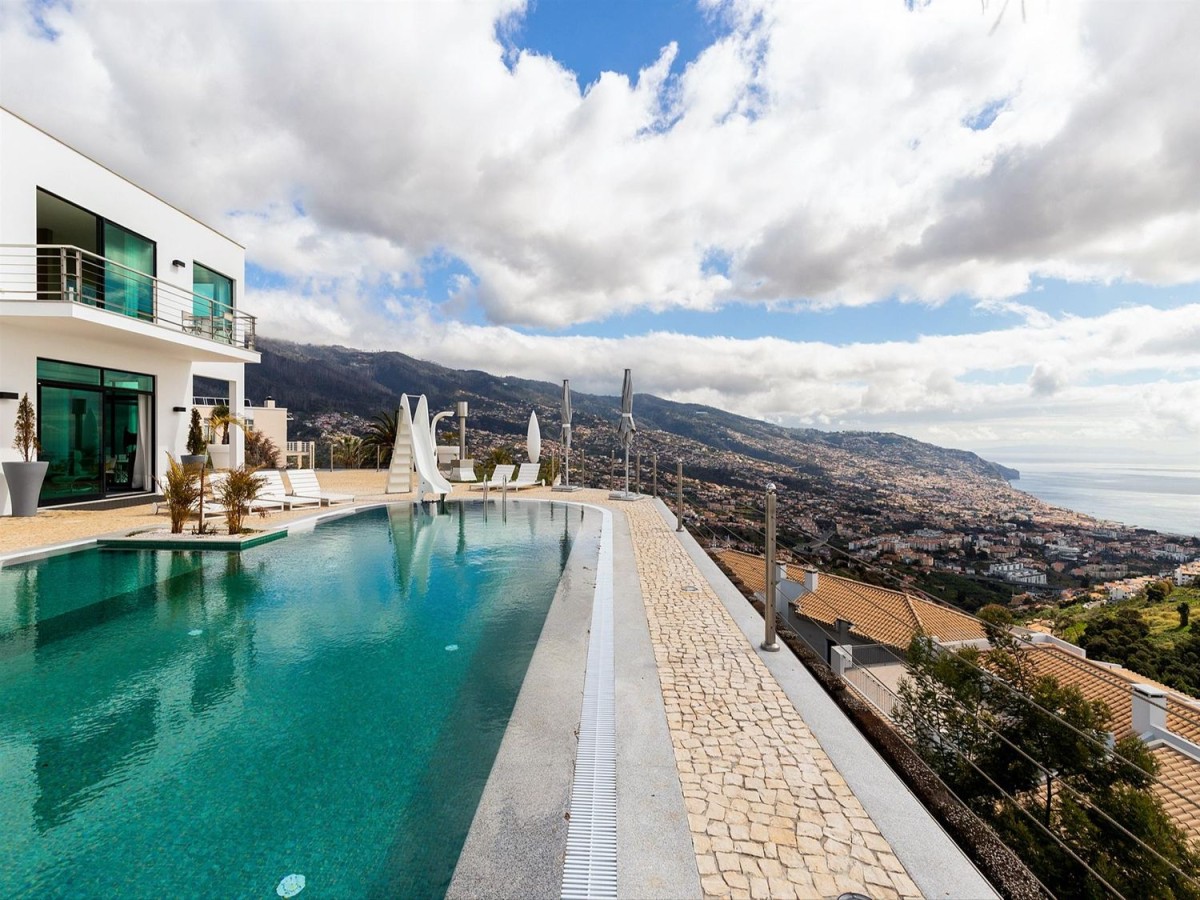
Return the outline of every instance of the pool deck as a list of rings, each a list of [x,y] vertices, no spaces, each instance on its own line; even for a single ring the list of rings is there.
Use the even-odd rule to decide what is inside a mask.
[[[657,501],[610,502],[605,491],[583,490],[570,495],[539,489],[520,492],[519,498],[587,503],[611,509],[613,519],[618,801],[618,895],[625,897],[670,896],[824,898],[854,891],[872,898],[995,897],[993,890],[787,650],[769,654],[757,649],[763,622],[686,534],[676,534],[672,515]],[[48,510],[31,519],[0,518],[0,556],[164,523],[148,505],[108,511]],[[413,495],[381,493],[387,473],[344,471],[319,474],[326,489],[356,493],[359,503],[413,499]],[[546,654],[551,669],[563,655],[564,636],[579,629],[579,619],[567,619],[554,630]],[[275,527],[313,515],[309,509],[252,520],[251,527]],[[540,701],[528,678],[516,711],[536,716]],[[537,728],[523,733],[529,752],[519,750],[508,760],[536,759]],[[553,832],[554,804],[539,812],[545,829]],[[528,769],[516,772],[513,783],[537,784]],[[503,895],[502,883],[478,894]],[[551,894],[543,873],[538,896]],[[463,499],[478,500],[481,494],[462,492]],[[462,895],[475,894],[464,880]]]

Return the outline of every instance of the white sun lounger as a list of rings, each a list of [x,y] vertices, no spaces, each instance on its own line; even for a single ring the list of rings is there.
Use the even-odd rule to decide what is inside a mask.
[[[516,466],[507,464],[497,464],[491,476],[482,482],[470,485],[469,490],[484,490],[486,485],[487,489],[494,490],[500,489],[506,479],[510,485],[515,479],[515,474]]]
[[[538,477],[540,467],[539,463],[531,463],[522,464],[515,480],[509,482],[508,487],[514,490],[519,490],[543,485],[544,482]]]
[[[287,476],[292,488],[289,495],[298,498],[315,498],[327,505],[340,502],[353,502],[356,495],[326,491],[321,488],[316,473],[314,469],[292,469],[287,471]]]
[[[267,511],[268,512],[288,509],[286,502],[270,494],[268,485],[258,496],[255,500],[249,501],[246,505],[251,512]],[[211,475],[206,479],[209,490],[214,492],[221,481],[228,477],[228,473],[218,472]],[[225,506],[216,501],[215,506],[224,515]]]
[[[290,509],[298,507],[315,506],[319,507],[322,503],[321,498],[296,495],[289,495],[284,483],[281,472],[276,469],[263,469],[254,473],[265,479],[266,483],[258,498],[266,502],[282,504],[282,508]]]
[[[201,513],[205,516],[223,515],[225,511],[224,507],[206,498],[202,504],[199,497],[188,507],[191,514]],[[161,509],[168,507],[165,499],[164,480],[160,478],[154,478],[159,493],[164,495],[164,499],[154,500],[154,514],[158,515]]]

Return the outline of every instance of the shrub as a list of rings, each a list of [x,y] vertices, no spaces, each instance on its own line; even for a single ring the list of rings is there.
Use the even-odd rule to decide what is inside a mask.
[[[201,490],[197,472],[193,469],[186,468],[174,457],[168,454],[169,466],[163,485],[163,497],[168,509],[170,520],[170,533],[180,534],[193,506],[200,497]]]
[[[242,534],[244,530],[243,523],[250,510],[250,505],[265,485],[265,479],[255,474],[255,468],[243,465],[230,470],[227,476],[214,491],[217,501],[225,507],[226,521],[230,535]],[[259,510],[260,515],[266,516],[265,510]]]
[[[279,450],[270,438],[260,431],[247,428],[244,433],[245,464],[254,468],[280,468],[280,457]]]
[[[203,455],[206,450],[206,445],[202,433],[200,415],[198,409],[192,408],[186,443],[189,455]]]
[[[41,448],[36,431],[36,420],[33,406],[26,392],[18,405],[15,425],[15,436],[12,447],[20,451],[25,462],[31,462]]]

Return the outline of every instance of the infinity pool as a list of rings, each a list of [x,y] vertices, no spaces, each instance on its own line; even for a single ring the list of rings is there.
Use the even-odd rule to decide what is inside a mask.
[[[481,504],[451,505],[440,516],[409,505],[374,509],[321,524],[315,530],[237,554],[90,550],[0,569],[0,896],[272,897],[285,875],[304,874],[307,897],[440,897],[446,890],[581,520],[580,509],[535,502],[510,503],[506,522],[494,506],[485,521]]]

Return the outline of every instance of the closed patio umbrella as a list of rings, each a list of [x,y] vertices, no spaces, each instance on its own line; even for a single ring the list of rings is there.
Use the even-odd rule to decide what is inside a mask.
[[[569,458],[571,445],[572,423],[572,413],[569,380],[563,379],[561,412],[562,416],[562,441],[564,449],[563,486],[569,486]]]
[[[531,411],[527,433],[527,450],[530,462],[535,463],[539,462],[541,446],[541,442],[540,427],[536,415],[536,411]]]
[[[621,400],[621,419],[618,434],[625,451],[625,495],[629,496],[629,456],[636,427],[633,417],[633,390],[631,370],[625,368]]]

